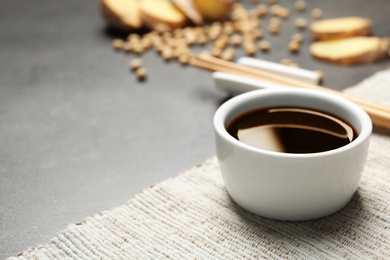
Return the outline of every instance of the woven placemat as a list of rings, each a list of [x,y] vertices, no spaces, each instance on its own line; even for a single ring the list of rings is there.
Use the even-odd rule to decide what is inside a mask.
[[[390,259],[390,134],[387,130],[377,129],[372,136],[368,161],[358,189],[352,200],[344,209],[330,216],[313,221],[290,222],[271,220],[250,213],[242,209],[233,202],[228,195],[221,177],[216,158],[214,157],[174,178],[148,188],[120,207],[91,216],[78,223],[71,224],[46,244],[30,248],[10,259],[57,259],[61,258],[84,259],[257,259],[385,259]],[[390,69],[378,73],[347,92],[384,102],[390,103]]]

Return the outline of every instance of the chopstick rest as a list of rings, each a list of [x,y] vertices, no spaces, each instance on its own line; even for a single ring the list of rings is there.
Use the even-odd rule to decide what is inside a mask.
[[[306,83],[318,85],[320,81],[320,77],[319,74],[313,71],[301,68],[293,67],[278,63],[268,61],[256,58],[242,57],[237,60],[237,63],[247,66],[276,74],[282,76],[288,77]]]
[[[242,57],[237,60],[238,65],[239,64],[269,72],[278,75],[285,76],[304,83],[314,84],[318,85],[320,81],[320,76],[316,72],[305,69],[292,67],[277,63],[254,58]],[[229,93],[235,95],[258,89],[281,87],[285,86],[285,85],[273,83],[259,79],[254,79],[243,76],[236,75],[231,73],[219,72],[217,71],[212,74],[213,80],[216,88]]]

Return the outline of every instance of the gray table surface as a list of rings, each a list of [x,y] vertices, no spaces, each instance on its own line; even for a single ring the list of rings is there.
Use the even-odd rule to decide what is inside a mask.
[[[46,242],[69,224],[101,211],[121,205],[141,190],[153,184],[178,175],[182,171],[203,161],[215,153],[212,120],[214,111],[228,97],[214,88],[210,72],[190,67],[183,67],[174,62],[165,63],[152,50],[141,57],[150,75],[146,82],[140,84],[127,69],[127,63],[132,56],[114,52],[110,47],[114,35],[106,28],[99,11],[99,1],[60,0],[0,0],[0,257],[5,258],[31,246]],[[310,57],[305,48],[299,55],[290,55],[285,46],[288,38],[292,33],[294,19],[299,16],[308,17],[309,12],[298,14],[292,11],[292,16],[286,22],[279,36],[265,36],[272,42],[273,50],[268,54],[257,54],[257,57],[277,62],[288,56],[308,69],[319,69],[325,72],[325,86],[338,89],[353,85],[377,71],[389,67],[389,60],[366,66],[344,67],[320,62]],[[309,7],[322,7],[326,17],[361,15],[371,18],[374,23],[374,34],[380,36],[390,36],[389,0],[373,0],[323,1],[310,1]],[[289,7],[293,1],[280,1]],[[306,48],[310,38],[305,31]]]

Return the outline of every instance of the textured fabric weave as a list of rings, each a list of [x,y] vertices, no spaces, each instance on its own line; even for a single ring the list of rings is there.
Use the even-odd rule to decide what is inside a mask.
[[[330,216],[316,220],[297,222],[289,222],[266,219],[243,210],[232,201],[228,195],[220,174],[217,161],[214,157],[174,178],[170,179],[146,189],[120,207],[91,216],[78,223],[71,224],[46,244],[28,249],[11,259],[57,259],[61,258],[86,259],[267,259],[390,259],[390,131],[382,129],[376,129],[372,137],[367,164],[358,189],[352,200],[345,208]],[[390,103],[390,69],[378,73],[347,92],[375,100]]]

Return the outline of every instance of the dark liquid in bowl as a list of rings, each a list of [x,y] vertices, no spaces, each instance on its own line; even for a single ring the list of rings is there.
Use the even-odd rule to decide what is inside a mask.
[[[254,147],[274,151],[288,153],[313,153],[326,151],[338,148],[348,144],[357,138],[357,132],[352,125],[345,120],[334,115],[319,111],[300,107],[271,107],[250,111],[239,116],[232,120],[228,126],[227,131],[238,140]]]

